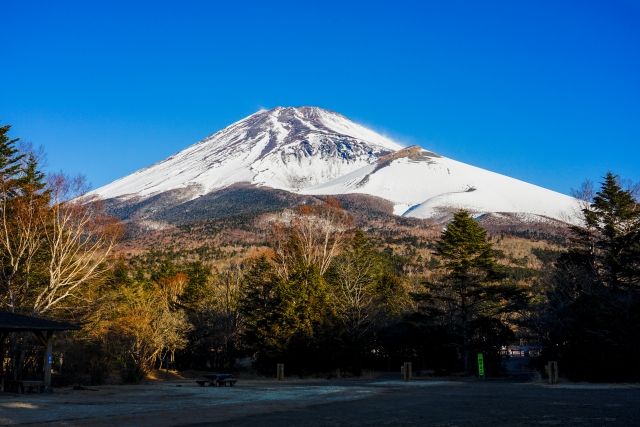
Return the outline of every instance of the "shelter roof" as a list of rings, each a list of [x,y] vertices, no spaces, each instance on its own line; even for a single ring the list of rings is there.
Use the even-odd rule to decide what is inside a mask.
[[[34,331],[72,330],[79,330],[80,326],[73,325],[68,323],[53,321],[36,317],[29,316],[0,310],[0,331],[5,332]]]

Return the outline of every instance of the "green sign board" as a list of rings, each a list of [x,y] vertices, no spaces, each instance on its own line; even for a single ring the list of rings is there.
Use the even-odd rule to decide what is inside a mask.
[[[482,354],[478,354],[478,365],[479,375],[480,377],[484,377],[485,376],[484,371],[483,355]]]

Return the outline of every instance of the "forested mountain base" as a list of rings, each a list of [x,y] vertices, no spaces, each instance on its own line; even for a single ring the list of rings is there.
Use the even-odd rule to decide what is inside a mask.
[[[566,285],[560,278],[581,282],[587,274],[574,268],[567,274],[567,261],[585,243],[576,241],[583,228],[562,229],[556,221],[530,231],[498,228],[494,234],[483,234],[481,224],[493,225],[484,218],[474,221],[460,212],[444,231],[432,222],[392,216],[386,205],[370,197],[352,197],[340,200],[320,201],[290,209],[198,221],[143,235],[120,245],[119,250],[129,275],[142,283],[170,279],[184,273],[190,283],[200,280],[199,287],[185,288],[175,307],[186,312],[194,329],[189,332],[185,347],[174,352],[179,367],[230,369],[239,357],[254,357],[254,369],[271,374],[277,363],[286,363],[295,374],[332,373],[338,368],[343,375],[358,374],[364,370],[385,369],[411,359],[417,369],[443,374],[475,371],[473,354],[484,352],[487,369],[493,376],[502,374],[500,348],[513,343],[543,348],[539,366],[546,360],[560,360],[564,373],[575,379],[636,380],[638,363],[631,359],[638,347],[632,336],[639,323],[635,317],[636,285],[627,286],[615,312],[627,313],[622,321],[606,318],[612,299],[600,292],[609,285],[601,284],[597,304],[588,305],[589,311],[575,301],[588,300],[590,290],[574,285],[571,305],[564,301],[560,311],[558,300],[566,297]],[[596,340],[597,336],[620,339],[616,352],[623,370],[614,371],[598,364],[598,377],[589,374],[595,363],[612,357],[610,343]],[[625,224],[626,241],[630,244],[625,260],[637,264],[637,231]],[[476,236],[474,240],[449,243],[458,249],[448,254],[443,248],[458,222],[463,236]],[[467,255],[485,247],[467,261],[448,258],[468,244]],[[460,266],[479,256],[478,267],[490,268],[484,276],[473,263],[458,271]],[[626,270],[631,284],[638,279],[634,267]],[[585,364],[583,350],[594,356]],[[586,210],[599,209],[587,203]],[[195,273],[207,280],[191,278]]]
[[[419,307],[411,294],[424,292],[423,282],[438,271],[440,263],[434,252],[442,228],[428,221],[397,217],[371,206],[368,198],[359,198],[351,202],[364,207],[360,214],[356,211],[351,216],[357,218],[355,226],[368,227],[358,235],[361,243],[365,241],[375,268],[365,287],[352,289],[364,306],[350,308],[368,320],[360,322],[366,333],[350,332],[358,337],[357,342],[336,340],[340,335],[340,325],[335,318],[332,327],[324,326],[326,335],[319,350],[315,346],[310,354],[290,350],[277,352],[275,356],[259,358],[256,366],[266,372],[273,370],[275,357],[302,372],[334,372],[337,366],[344,375],[365,369],[387,369],[392,361],[394,366],[408,358],[417,361],[415,366],[444,373],[463,370],[456,349],[456,338],[447,334],[444,327],[435,328],[441,336],[439,341],[429,334],[434,325],[427,327],[410,315]],[[160,277],[162,269],[175,273],[182,270],[189,277],[188,267],[197,261],[215,267],[214,283],[216,275],[229,269],[245,274],[262,254],[274,263],[274,223],[289,215],[306,217],[290,211],[257,215],[244,215],[228,218],[202,221],[159,232],[121,244],[120,251],[128,260],[130,272],[148,272],[149,276]],[[534,293],[540,291],[540,280],[545,274],[539,256],[558,253],[561,248],[543,241],[535,241],[504,235],[488,237],[495,245],[494,256],[503,267],[505,280],[531,287]],[[327,273],[323,279],[325,291],[336,290],[336,284],[326,285],[338,276]],[[499,357],[490,362],[495,373],[499,373]],[[517,339],[512,334],[498,342],[504,344]],[[340,270],[348,270],[348,264],[336,262]],[[356,297],[342,291],[342,298],[349,300]],[[415,347],[418,341],[430,342],[428,346]],[[237,356],[246,355],[246,350],[235,349]],[[149,246],[157,248],[148,252],[137,249]],[[241,298],[244,291],[236,289],[235,298]],[[331,300],[333,304],[344,304],[340,298]],[[222,347],[225,354],[228,350],[228,341]],[[247,341],[244,337],[237,343],[246,345]],[[202,246],[183,243],[196,241]],[[307,363],[307,367],[299,366],[301,360]],[[317,331],[311,335],[318,337],[323,334]],[[224,359],[215,355],[216,363]],[[366,307],[371,313],[362,314]],[[348,253],[348,248],[342,247],[343,252]],[[321,318],[331,318],[324,313]],[[385,355],[380,354],[384,347]]]

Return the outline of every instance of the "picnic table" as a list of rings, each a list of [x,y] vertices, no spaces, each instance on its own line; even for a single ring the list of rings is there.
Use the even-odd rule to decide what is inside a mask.
[[[196,381],[201,387],[208,383],[209,386],[225,386],[228,384],[231,386],[233,386],[237,380],[232,378],[232,374],[211,373],[213,374],[208,374],[202,375],[208,380],[198,380]]]

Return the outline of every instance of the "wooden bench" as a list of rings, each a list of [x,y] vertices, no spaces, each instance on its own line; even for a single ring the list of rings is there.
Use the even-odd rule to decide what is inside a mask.
[[[9,380],[4,382],[2,389],[11,389],[16,388],[18,393],[30,392],[35,388],[36,392],[40,393],[44,388],[44,381],[32,380]]]
[[[232,388],[237,381],[237,379],[229,378],[226,379],[219,379],[217,382],[219,387],[220,386],[226,386],[228,383],[231,388]]]

